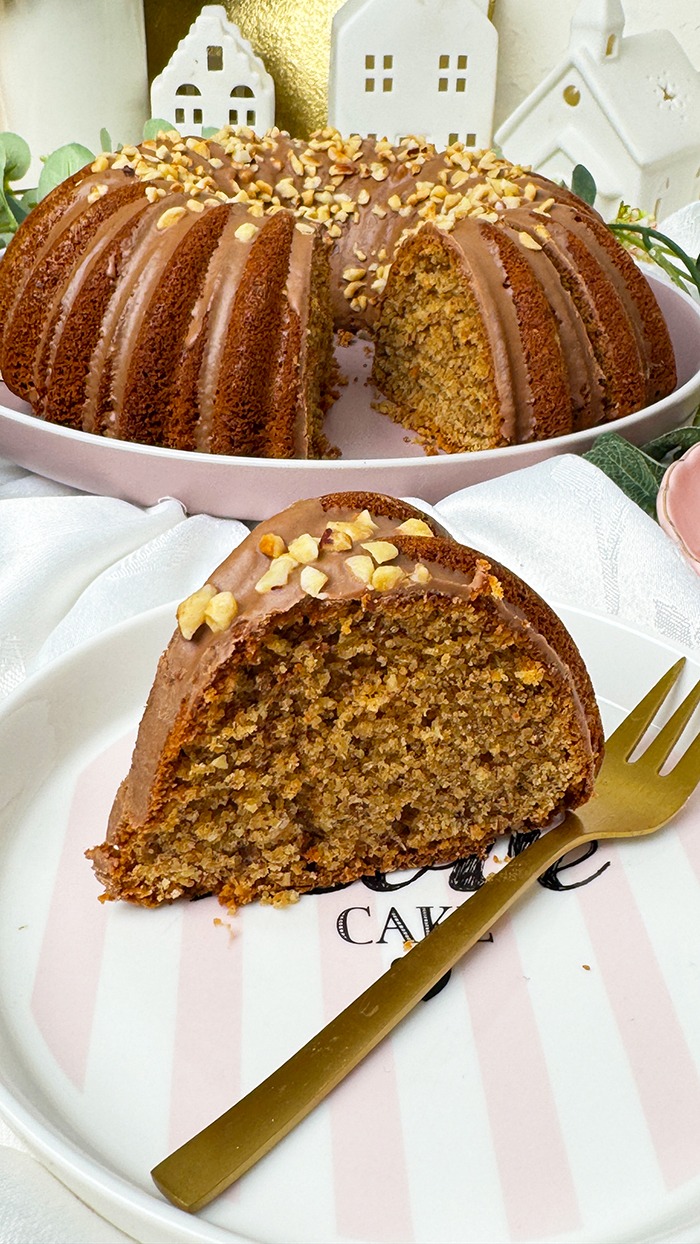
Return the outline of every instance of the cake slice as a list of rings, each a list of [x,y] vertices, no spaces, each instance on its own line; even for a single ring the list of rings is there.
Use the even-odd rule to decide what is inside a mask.
[[[444,864],[474,852],[483,854],[498,835],[516,828],[538,828],[589,798],[602,756],[602,729],[593,691],[580,654],[560,620],[528,586],[507,570],[455,541],[408,504],[379,495],[351,492],[300,502],[259,526],[178,610],[178,627],[159,665],[137,738],[130,771],[117,794],[105,842],[88,852],[107,897],[148,905],[214,892],[230,908],[257,899],[282,903],[318,887],[330,887],[380,871]]]

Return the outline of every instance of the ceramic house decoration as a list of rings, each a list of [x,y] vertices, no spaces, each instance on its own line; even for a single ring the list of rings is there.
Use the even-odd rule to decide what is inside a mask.
[[[552,179],[569,183],[573,167],[580,162],[592,172],[598,188],[596,206],[607,219],[615,217],[621,199],[661,219],[698,196],[700,189],[700,76],[671,32],[660,30],[624,37],[624,13],[620,0],[581,0],[572,19],[570,44],[566,57],[512,114],[495,136],[507,156],[533,165]]]
[[[491,143],[496,77],[498,35],[488,16],[489,0],[368,0],[347,0],[333,17],[329,85],[329,122],[344,133],[358,133],[398,141],[409,134],[421,135],[442,147],[458,140],[473,148],[487,146]]]
[[[169,120],[183,133],[200,135],[203,127],[247,126],[261,133],[274,125],[274,84],[264,65],[227,15],[223,5],[206,5],[179,44],[165,68],[153,81],[151,89],[151,107],[153,116]]]

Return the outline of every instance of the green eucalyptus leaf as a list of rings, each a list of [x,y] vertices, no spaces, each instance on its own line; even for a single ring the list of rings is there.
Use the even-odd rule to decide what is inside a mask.
[[[47,157],[39,179],[38,192],[38,198],[42,199],[60,183],[94,159],[94,153],[80,143],[71,143],[60,147]]]
[[[4,235],[14,233],[17,227],[17,223],[9,204],[6,189],[5,177],[4,177],[6,161],[6,156],[4,148],[0,144],[0,233]]]
[[[574,168],[572,173],[571,186],[572,192],[591,206],[594,205],[597,193],[597,188],[596,183],[592,175],[584,165],[578,164]]]
[[[644,445],[644,453],[660,463],[674,460],[696,444],[700,442],[700,426],[685,426],[666,433]]]
[[[112,152],[112,142],[110,133],[105,127],[101,127],[99,136],[102,152]]]
[[[38,187],[33,187],[25,190],[20,196],[19,201],[22,207],[25,208],[27,213],[33,209],[38,204]]]
[[[7,205],[12,214],[17,225],[21,224],[29,212],[29,208],[25,207],[20,200],[14,197],[14,194],[7,197]]]
[[[154,139],[160,131],[168,131],[176,129],[173,123],[162,118],[151,118],[144,124],[143,136],[144,140]]]
[[[2,132],[0,136],[0,144],[3,149],[5,158],[3,180],[7,182],[19,180],[26,175],[31,163],[31,155],[29,147],[25,140],[17,134],[10,132]]]
[[[629,497],[651,516],[656,517],[656,499],[665,468],[616,433],[604,433],[594,443],[591,449],[582,456],[604,472]]]
[[[202,127],[201,135],[203,139],[208,139],[212,137],[216,134],[220,132],[221,127],[211,126]]]

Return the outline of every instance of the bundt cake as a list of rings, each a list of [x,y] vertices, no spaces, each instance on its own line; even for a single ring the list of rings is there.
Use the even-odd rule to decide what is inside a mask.
[[[428,449],[469,450],[552,436],[620,417],[669,393],[675,385],[675,358],[663,317],[644,277],[595,212],[567,191],[489,151],[477,152],[456,144],[443,152],[412,138],[397,146],[325,130],[302,142],[275,129],[258,139],[251,131],[224,129],[211,139],[181,138],[175,131],[97,159],[54,190],[23,222],[0,266],[0,367],[5,383],[43,418],[86,431],[175,448],[254,456],[322,456],[330,451],[321,429],[333,384],[332,329],[372,334],[376,343],[373,377],[393,418],[420,433]]]
[[[602,730],[591,684],[578,650],[560,620],[530,588],[510,572],[456,542],[412,506],[380,495],[353,493],[300,502],[258,526],[178,611],[179,625],[159,665],[137,737],[130,772],[119,789],[104,843],[88,852],[107,897],[148,905],[214,892],[230,907],[257,899],[281,903],[314,889],[349,882],[374,872],[443,864],[475,852],[483,854],[497,836],[516,827],[537,828],[589,798],[602,754]]]

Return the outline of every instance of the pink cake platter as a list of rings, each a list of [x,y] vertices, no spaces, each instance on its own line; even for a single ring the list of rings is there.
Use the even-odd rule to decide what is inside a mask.
[[[584,453],[602,429],[586,430],[553,439],[473,453],[425,455],[415,436],[375,409],[380,396],[370,382],[371,346],[359,340],[337,350],[338,361],[346,382],[327,417],[326,432],[331,442],[340,448],[341,456],[333,460],[272,460],[191,453],[109,439],[48,424],[34,417],[29,407],[0,383],[0,456],[41,475],[89,493],[114,496],[140,505],[152,505],[164,497],[176,497],[188,512],[255,520],[263,519],[299,499],[336,491],[368,490],[418,498],[433,504],[455,491],[564,453]],[[700,403],[700,306],[680,290],[647,273],[666,318],[676,353],[679,384],[670,396],[608,426],[635,444],[641,444],[687,421]]]

